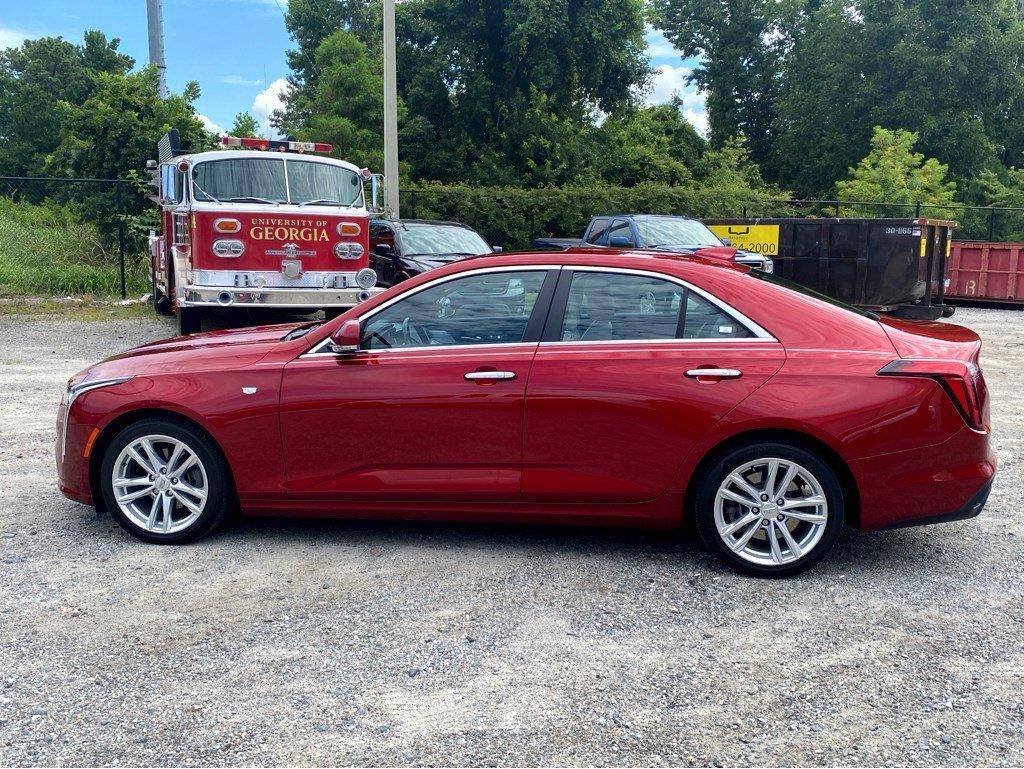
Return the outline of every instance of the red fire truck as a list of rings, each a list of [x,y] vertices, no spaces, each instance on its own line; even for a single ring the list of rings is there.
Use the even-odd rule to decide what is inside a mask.
[[[376,206],[380,177],[343,160],[311,154],[331,152],[330,144],[230,137],[221,138],[222,150],[183,154],[174,130],[160,140],[160,162],[151,161],[161,218],[161,234],[151,233],[149,240],[154,303],[159,314],[176,315],[181,334],[199,332],[203,317],[217,307],[322,309],[331,316],[378,293],[376,272],[369,268],[369,216]],[[370,181],[372,202],[368,207],[364,187]]]

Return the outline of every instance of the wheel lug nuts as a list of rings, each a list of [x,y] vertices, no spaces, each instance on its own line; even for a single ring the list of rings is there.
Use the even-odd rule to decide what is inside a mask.
[[[759,514],[760,512],[760,508],[756,507],[753,507],[752,509],[752,513],[755,514]]]
[[[785,503],[784,499],[780,498],[777,500],[777,504],[781,506],[782,505]]]
[[[778,522],[779,521],[783,521],[785,520],[785,516],[781,514],[780,513],[777,517]]]
[[[178,480],[176,477],[172,477],[171,479],[171,483],[174,484],[175,484],[179,481]]]
[[[770,523],[770,521],[768,520],[764,520],[762,524],[764,527],[768,527]]]
[[[769,497],[767,494],[762,494],[760,498],[761,498],[762,501],[768,501]]]
[[[166,474],[167,470],[167,468],[165,467],[161,467],[160,469],[160,473],[162,474]]]
[[[150,481],[154,481],[155,479],[155,475],[151,474],[148,477]]]

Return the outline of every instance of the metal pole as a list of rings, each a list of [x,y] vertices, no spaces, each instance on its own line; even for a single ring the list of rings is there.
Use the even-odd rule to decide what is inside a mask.
[[[164,53],[163,26],[161,0],[147,0],[148,35],[149,43],[149,56],[150,64],[156,67],[158,75],[158,94],[160,98],[167,98],[168,94],[166,82],[166,67]]]
[[[994,234],[995,216],[996,210],[994,206],[990,210],[989,224],[988,235],[988,241],[991,242],[994,240]]]
[[[395,17],[395,0],[384,0],[383,5],[384,90],[384,162],[385,186],[385,206],[390,216],[397,219],[400,215],[399,208],[399,172],[397,122],[396,44]]]
[[[126,269],[125,262],[126,258],[125,249],[125,232],[124,215],[122,214],[119,219],[118,224],[119,258],[120,291],[122,299],[126,299]]]

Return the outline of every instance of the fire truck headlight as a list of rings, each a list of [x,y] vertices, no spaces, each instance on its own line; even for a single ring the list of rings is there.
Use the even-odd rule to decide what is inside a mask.
[[[213,253],[219,257],[230,258],[235,258],[241,256],[244,252],[245,248],[244,244],[241,240],[233,239],[222,239],[214,241],[212,247]]]
[[[377,274],[372,268],[363,268],[356,273],[355,278],[357,285],[364,290],[368,290],[374,287],[377,281]]]
[[[340,222],[336,228],[339,235],[350,237],[358,236],[361,232],[361,228],[359,224],[355,222]]]
[[[353,260],[361,258],[364,252],[362,245],[355,243],[350,243],[340,242],[335,245],[334,250],[336,256],[341,259]]]

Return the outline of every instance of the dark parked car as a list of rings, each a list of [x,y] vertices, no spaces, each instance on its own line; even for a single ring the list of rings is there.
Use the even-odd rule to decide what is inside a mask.
[[[591,220],[582,239],[538,238],[533,241],[533,246],[540,249],[586,247],[595,246],[628,249],[638,248],[686,254],[698,253],[713,258],[727,259],[769,272],[774,270],[771,258],[761,254],[734,248],[720,239],[702,222],[687,217],[666,215],[636,215],[620,214],[595,216]]]
[[[441,221],[405,219],[401,220],[375,220],[370,223],[370,265],[378,274],[378,285],[390,286],[439,266],[465,258],[500,251],[500,248],[492,248],[475,230],[461,223]]]

